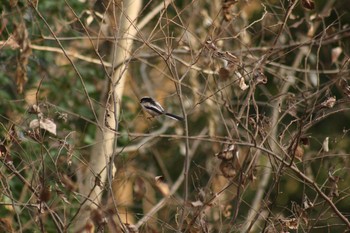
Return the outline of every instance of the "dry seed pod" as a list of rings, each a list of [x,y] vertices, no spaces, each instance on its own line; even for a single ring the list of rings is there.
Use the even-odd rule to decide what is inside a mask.
[[[236,146],[233,144],[225,144],[224,149],[220,152],[215,155],[220,159],[225,160],[232,160],[237,153],[238,152]]]
[[[232,162],[223,160],[220,165],[220,170],[222,173],[224,177],[229,178],[235,177],[237,173]]]
[[[39,195],[40,201],[44,202],[48,202],[51,198],[51,188],[49,187],[43,187],[41,190]]]
[[[230,71],[226,68],[225,67],[221,67],[219,70],[219,76],[223,81],[229,79],[230,75]]]
[[[40,107],[37,105],[35,104],[33,105],[29,108],[28,113],[33,114],[37,114],[41,113]]]
[[[254,72],[254,80],[256,84],[257,85],[262,84],[266,84],[268,80],[267,81],[267,77],[264,74],[261,68],[257,69]]]
[[[321,103],[321,106],[328,108],[333,108],[336,102],[336,98],[335,96],[333,97],[329,97],[328,99]]]
[[[280,219],[281,222],[283,227],[289,229],[298,229],[299,223],[297,218],[292,218],[288,219]]]
[[[233,7],[238,1],[236,0],[225,0],[223,3],[222,7],[223,11],[222,10],[223,14],[223,17],[225,21],[231,21],[233,17],[232,13]]]

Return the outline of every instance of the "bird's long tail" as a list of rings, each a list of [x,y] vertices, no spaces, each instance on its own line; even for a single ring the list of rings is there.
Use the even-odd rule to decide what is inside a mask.
[[[166,113],[164,114],[170,118],[180,121],[181,121],[185,118],[169,113]]]

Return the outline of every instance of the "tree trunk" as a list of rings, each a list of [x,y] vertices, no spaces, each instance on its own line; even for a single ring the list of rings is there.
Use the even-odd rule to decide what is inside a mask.
[[[99,113],[99,122],[100,128],[97,128],[95,139],[95,143],[91,151],[89,166],[86,170],[85,174],[80,174],[80,191],[85,197],[89,197],[81,210],[77,223],[76,229],[82,229],[89,219],[91,209],[97,208],[101,203],[101,198],[104,191],[104,187],[111,192],[112,184],[112,176],[108,174],[113,174],[113,162],[111,165],[110,161],[113,161],[113,153],[116,146],[116,138],[118,130],[118,120],[121,107],[121,101],[127,76],[128,60],[132,52],[133,39],[137,32],[135,27],[137,18],[142,4],[142,0],[126,0],[117,3],[112,1],[104,3],[106,8],[106,20],[109,24],[115,38],[114,44],[111,56],[111,62],[113,65],[112,73],[106,81],[110,83],[108,86],[109,90],[107,95],[106,106]],[[102,185],[95,185],[99,184],[100,180]]]

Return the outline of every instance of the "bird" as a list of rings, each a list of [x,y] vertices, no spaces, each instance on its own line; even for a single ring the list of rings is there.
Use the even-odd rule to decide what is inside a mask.
[[[140,99],[140,103],[145,112],[146,112],[153,117],[164,115],[170,118],[179,121],[181,121],[185,118],[166,112],[163,108],[157,101],[152,98],[148,96],[145,96]]]

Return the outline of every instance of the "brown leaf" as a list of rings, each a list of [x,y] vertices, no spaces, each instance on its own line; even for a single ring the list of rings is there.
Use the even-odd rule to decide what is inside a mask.
[[[238,153],[237,148],[235,145],[236,144],[225,144],[223,150],[216,154],[216,155],[219,159],[226,160],[230,160],[234,158],[234,154],[235,155]]]
[[[230,71],[226,68],[224,67],[222,67],[220,68],[218,74],[219,72],[219,77],[224,81],[228,79],[229,79],[230,75]]]
[[[292,219],[284,219],[280,221],[282,221],[282,225],[287,228],[290,229],[298,229],[299,224],[298,219],[294,218],[290,218]]]
[[[39,119],[34,119],[29,123],[29,127],[32,129],[36,129],[38,128],[43,129],[49,132],[54,135],[56,135],[56,124],[51,120],[47,119],[43,119],[37,120]]]
[[[331,57],[332,63],[335,63],[338,59],[342,52],[342,48],[340,47],[335,47],[337,48],[333,48],[331,53]]]
[[[13,50],[18,49],[20,47],[18,43],[15,40],[12,35],[5,41],[0,41],[0,47],[2,48],[6,47],[4,48],[8,47],[12,49]]]
[[[231,21],[233,17],[232,10],[233,12],[233,6],[239,1],[235,0],[225,0],[223,3],[222,7],[223,11],[222,10],[223,14],[223,17],[225,21]]]
[[[224,177],[229,178],[235,177],[237,173],[235,168],[232,162],[228,161],[225,161],[223,160],[220,165],[220,170],[222,173]]]
[[[314,1],[312,0],[302,0],[302,5],[305,9],[309,10],[313,10],[315,8],[314,3]]]
[[[51,188],[49,187],[42,187],[42,189],[40,191],[40,196],[39,194],[40,201],[44,202],[48,202],[51,198]]]
[[[245,90],[250,87],[249,86],[249,85],[246,84],[244,78],[242,77],[240,78],[239,87],[242,88],[240,89],[244,91]]]
[[[227,218],[231,218],[230,217],[232,213],[231,209],[232,211],[232,206],[231,205],[227,205],[227,207],[226,205],[223,211],[223,216]]]
[[[155,178],[155,182],[156,186],[164,196],[169,196],[170,194],[170,190],[168,184],[167,185],[164,181],[164,178],[162,176],[158,176],[156,177]]]
[[[191,202],[191,205],[194,207],[198,207],[203,206],[203,202],[202,202],[199,200],[198,200],[194,202]]]
[[[267,79],[267,78],[263,72],[262,69],[256,69],[254,72],[254,80],[256,84],[257,85],[262,84],[266,84],[268,80]]]
[[[14,232],[13,227],[12,228],[13,223],[12,219],[9,217],[3,217],[5,218],[0,218],[0,231],[2,232],[6,232],[10,233]]]
[[[329,97],[328,99],[321,103],[321,106],[328,108],[333,108],[336,102],[336,98],[335,96],[333,97]]]
[[[306,195],[304,197],[303,206],[304,210],[306,210],[310,208],[313,208],[314,206],[314,205]]]

